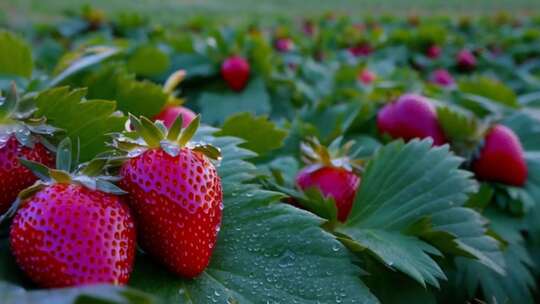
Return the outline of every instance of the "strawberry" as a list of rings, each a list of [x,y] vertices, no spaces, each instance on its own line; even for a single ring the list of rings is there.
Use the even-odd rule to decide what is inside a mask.
[[[195,117],[196,115],[194,112],[187,108],[182,106],[167,105],[159,114],[154,117],[154,120],[160,120],[164,123],[167,128],[170,128],[178,117],[181,116],[183,122],[182,127],[187,127]]]
[[[228,58],[222,63],[221,70],[221,74],[223,78],[231,89],[235,91],[242,91],[247,84],[249,78],[250,72],[250,68],[249,64],[246,59],[239,56],[233,56]]]
[[[368,69],[364,69],[359,73],[358,78],[358,80],[365,85],[368,85],[375,81],[377,77],[376,74]]]
[[[127,142],[139,152],[122,165],[120,172],[121,177],[120,186],[129,192],[128,201],[133,210],[140,229],[139,240],[142,248],[176,274],[190,278],[199,275],[207,266],[216,243],[218,232],[220,228],[223,205],[221,181],[214,166],[207,157],[219,158],[219,150],[209,145],[186,145],[198,126],[200,119],[198,115],[187,128],[182,131],[178,119],[168,132],[159,129],[159,124],[154,125],[145,118],[138,119],[131,116],[131,121],[138,133],[142,135],[146,145],[141,145],[142,140]],[[121,136],[115,140],[117,147],[126,146]]]
[[[476,66],[477,62],[475,55],[467,49],[463,49],[457,54],[456,58],[456,62],[459,69],[463,71],[469,71],[473,70]]]
[[[33,173],[19,163],[19,158],[21,157],[50,166],[54,164],[54,155],[41,143],[46,141],[44,136],[51,135],[56,129],[50,126],[44,124],[46,120],[40,119],[32,118],[30,113],[22,113],[18,112],[19,100],[14,86],[6,98],[0,98],[4,100],[0,107],[0,199],[0,215],[8,210],[20,191],[32,185],[38,179]]]
[[[355,57],[363,56],[367,56],[371,54],[373,52],[373,48],[367,43],[361,43],[348,49],[349,53]]]
[[[377,125],[380,132],[388,134],[393,138],[402,138],[407,141],[416,138],[421,138],[432,137],[434,145],[441,145],[446,143],[446,139],[439,124],[434,106],[425,97],[414,94],[404,94],[397,101],[387,104],[378,112],[377,119]]]
[[[71,154],[70,141],[64,141],[70,148],[62,149],[65,145],[61,143],[57,157],[63,165],[62,170],[49,169],[38,163],[27,160],[20,161],[28,167],[36,170],[44,179],[21,193],[17,204],[23,205],[16,213],[11,225],[9,238],[12,252],[17,263],[32,281],[42,287],[53,288],[103,283],[126,284],[132,271],[135,252],[135,228],[133,219],[127,206],[117,195],[123,192],[108,181],[106,176],[90,177],[91,173],[87,169],[94,171],[95,162],[74,173],[63,171],[71,167],[67,154]]]
[[[337,210],[337,219],[342,222],[346,220],[351,210],[355,197],[357,189],[360,183],[360,178],[355,169],[358,169],[356,161],[351,161],[347,154],[352,143],[348,143],[343,150],[329,152],[326,148],[321,146],[316,139],[302,144],[303,158],[308,165],[299,172],[296,177],[296,184],[300,189],[305,190],[312,188],[318,189],[325,197],[329,197],[334,199]]]
[[[519,139],[513,131],[507,127],[499,124],[489,130],[486,136],[478,157],[473,161],[472,166],[473,170],[478,178],[483,180],[499,182],[516,186],[523,186],[527,179],[528,171],[526,163],[524,159],[523,150]]]
[[[449,87],[454,86],[455,82],[452,76],[447,70],[443,69],[438,69],[434,71],[433,72],[431,76],[431,82],[438,85],[442,87]]]
[[[426,56],[431,59],[435,59],[439,58],[442,51],[441,47],[436,44],[431,44],[426,50]]]
[[[275,48],[280,52],[284,53],[292,51],[294,47],[294,42],[289,38],[277,38],[275,42]]]

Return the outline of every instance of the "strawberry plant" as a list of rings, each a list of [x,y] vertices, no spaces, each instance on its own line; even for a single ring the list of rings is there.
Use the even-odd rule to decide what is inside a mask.
[[[35,25],[22,33],[0,30],[0,297],[2,303],[507,303],[537,303],[540,256],[540,38],[537,18],[508,16],[454,18],[426,16],[357,18],[333,13],[300,20],[277,18],[273,21],[230,22],[199,16],[162,27],[135,13],[111,14],[88,5],[59,24]]]

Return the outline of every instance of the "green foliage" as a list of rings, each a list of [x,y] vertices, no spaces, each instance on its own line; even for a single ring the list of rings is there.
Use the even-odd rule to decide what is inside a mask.
[[[243,147],[262,155],[280,147],[283,145],[283,141],[287,134],[285,130],[278,128],[274,123],[270,121],[264,116],[256,117],[249,113],[241,113],[228,117],[218,135],[223,136],[232,136],[244,139],[246,142],[241,145]]]
[[[126,113],[130,113],[137,116],[142,115],[151,117],[159,113],[164,106],[169,96],[164,93],[161,86],[146,80],[140,81],[136,80],[134,74],[128,73],[122,68],[113,65],[107,66],[92,74],[86,79],[85,83],[88,87],[88,97],[112,100],[116,101],[118,109]]]
[[[511,88],[496,80],[491,78],[485,77],[479,77],[471,79],[460,81],[459,84],[459,90],[464,93],[480,96],[487,98],[490,102],[497,103],[508,107],[515,108],[519,107],[519,105],[516,94]]]
[[[24,40],[12,33],[4,30],[0,30],[0,74],[11,76],[19,76],[29,78],[32,74],[33,66],[32,53],[29,45]]]
[[[127,63],[127,67],[129,71],[138,75],[147,76],[154,76],[163,73],[168,69],[170,64],[170,60],[167,54],[158,48],[150,45],[144,45],[137,48],[132,55],[128,58]]]
[[[89,160],[99,153],[106,151],[107,149],[106,143],[109,139],[107,134],[123,130],[125,120],[124,116],[114,113],[117,107],[113,101],[103,100],[83,100],[87,90],[79,89],[70,91],[68,87],[62,87],[42,91],[35,99],[37,108],[36,116],[46,116],[51,123],[60,128],[71,138],[73,142],[80,142],[80,162]]]
[[[337,231],[344,236],[344,241],[353,249],[361,252],[365,249],[384,263],[388,267],[397,269],[407,274],[422,284],[428,283],[434,286],[439,286],[438,279],[444,279],[445,275],[430,255],[440,255],[440,250],[472,256],[498,271],[502,271],[500,263],[492,253],[497,250],[497,243],[485,234],[484,224],[474,211],[460,207],[468,199],[468,193],[476,191],[476,185],[470,178],[470,174],[458,169],[462,160],[450,154],[447,147],[430,149],[431,141],[414,141],[406,145],[398,141],[381,148],[367,166],[349,218],[344,224],[337,227]],[[432,232],[432,238],[428,238],[439,250],[417,237],[425,236],[427,230]],[[452,225],[463,221],[471,226],[464,228]],[[417,225],[427,219],[430,225]],[[461,250],[449,250],[457,247]]]
[[[198,102],[202,112],[206,114],[202,120],[210,124],[220,124],[224,122],[227,117],[238,112],[239,109],[258,115],[271,113],[270,99],[263,79],[256,77],[252,77],[247,86],[241,93],[234,93],[230,91],[222,92],[205,92],[200,95]]]

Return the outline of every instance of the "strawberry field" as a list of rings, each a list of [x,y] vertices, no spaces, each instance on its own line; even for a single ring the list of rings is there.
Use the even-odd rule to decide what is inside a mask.
[[[308,18],[284,17],[246,22],[230,22],[207,17],[188,18],[168,26],[135,13],[109,14],[89,6],[55,21],[23,29],[5,26],[0,33],[0,303],[230,303],[535,303],[539,301],[540,263],[540,17],[503,14],[472,17],[387,16],[358,18],[330,13]]]

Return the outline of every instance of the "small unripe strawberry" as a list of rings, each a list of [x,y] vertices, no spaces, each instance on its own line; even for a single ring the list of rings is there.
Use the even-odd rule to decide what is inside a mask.
[[[469,71],[473,70],[476,66],[477,62],[475,55],[467,49],[463,49],[457,54],[456,59],[457,64],[458,68],[464,71]]]
[[[377,125],[380,133],[389,135],[393,138],[401,138],[407,141],[416,138],[425,138],[429,137],[433,139],[433,145],[441,145],[446,143],[446,139],[439,124],[434,106],[425,97],[414,94],[404,94],[397,100],[386,105],[378,112],[377,119]]]
[[[249,79],[250,72],[250,68],[249,64],[246,59],[239,56],[233,56],[228,58],[222,63],[221,70],[221,74],[223,78],[231,89],[235,91],[242,91],[245,87]]]
[[[523,186],[527,179],[528,172],[527,165],[524,158],[524,153],[519,139],[513,131],[504,125],[495,125],[487,134],[479,155],[473,162],[472,166],[473,170],[478,178],[484,180],[498,182],[516,186]]]
[[[377,77],[376,74],[368,69],[364,69],[359,73],[358,78],[358,80],[362,83],[366,85],[368,85],[375,81]]]
[[[182,126],[183,128],[187,127],[196,116],[196,114],[188,108],[181,106],[168,105],[157,115],[154,118],[154,120],[159,120],[163,122],[167,128],[170,128],[176,120],[181,114],[182,117]]]
[[[452,86],[456,83],[455,82],[452,76],[447,70],[443,69],[438,69],[434,71],[433,72],[431,76],[431,81],[436,84],[443,87],[448,87]]]

